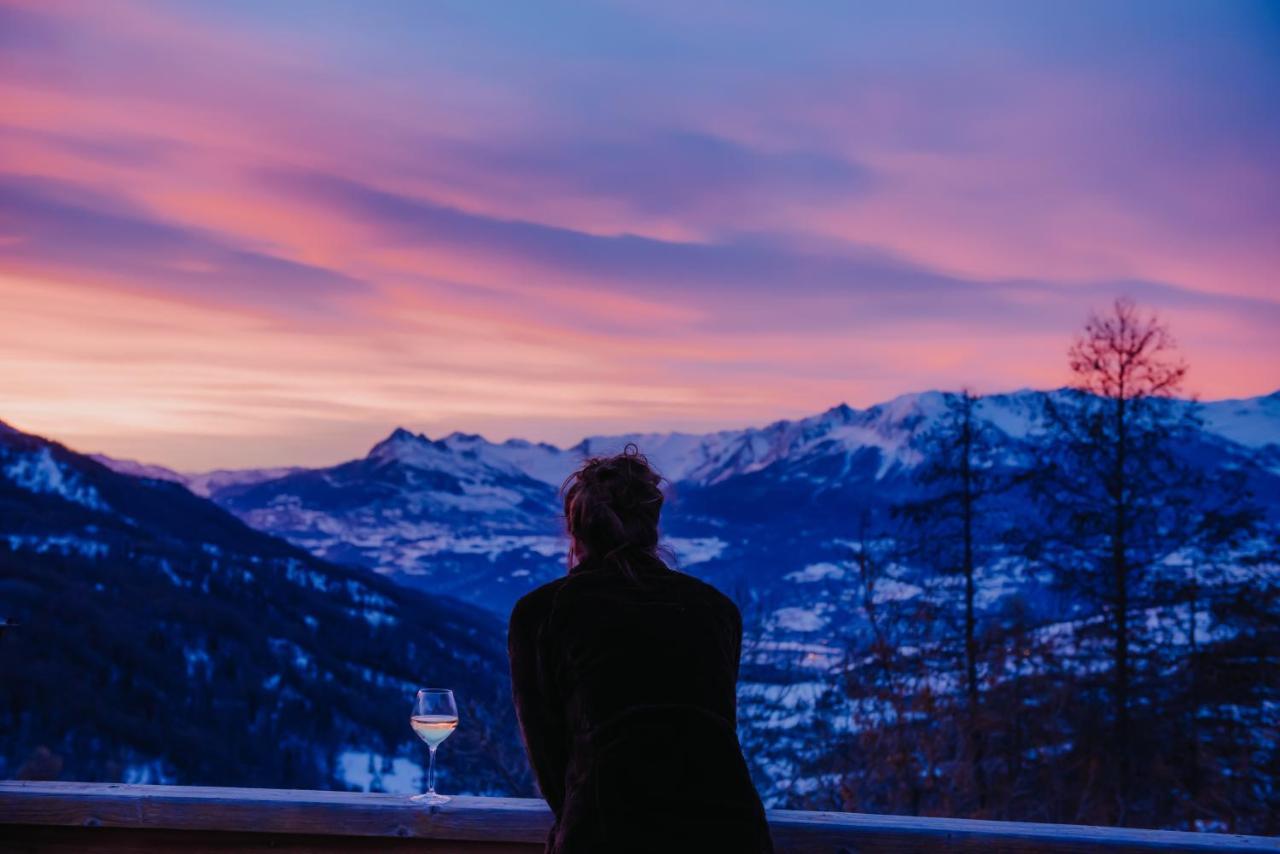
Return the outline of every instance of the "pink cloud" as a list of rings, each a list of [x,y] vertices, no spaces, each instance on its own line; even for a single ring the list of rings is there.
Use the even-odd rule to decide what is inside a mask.
[[[8,44],[0,87],[0,192],[19,202],[0,210],[1,417],[27,428],[179,465],[331,461],[398,423],[572,441],[592,430],[737,425],[820,410],[840,400],[863,406],[908,390],[974,384],[989,390],[1064,382],[1066,340],[1090,308],[1128,291],[1168,315],[1193,364],[1192,387],[1210,397],[1264,393],[1280,384],[1275,287],[1277,176],[1264,115],[1193,114],[1207,93],[1095,62],[1041,61],[958,28],[950,46],[893,26],[882,47],[806,30],[805,51],[733,62],[758,42],[792,51],[769,14],[726,21],[706,10],[686,20],[705,40],[706,57],[669,38],[672,10],[595,12],[623,56],[667,50],[664,64],[553,49],[495,28],[484,42],[464,19],[426,16],[387,36],[382,53],[312,21],[284,29],[228,13],[129,3],[70,6],[12,2],[0,8],[22,40]],[[893,39],[928,40],[931,60],[911,65]],[[302,451],[287,437],[315,437]]]

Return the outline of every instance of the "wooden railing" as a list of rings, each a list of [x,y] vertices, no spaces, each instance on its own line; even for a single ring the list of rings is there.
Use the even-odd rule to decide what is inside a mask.
[[[426,808],[394,795],[313,791],[16,781],[0,783],[0,850],[15,851],[343,851],[486,852],[540,852],[552,819],[542,800],[458,797],[445,806]],[[1008,852],[1280,852],[1280,839],[1221,834],[1206,834],[1042,824],[774,810],[768,815],[779,854],[965,851],[998,854]]]

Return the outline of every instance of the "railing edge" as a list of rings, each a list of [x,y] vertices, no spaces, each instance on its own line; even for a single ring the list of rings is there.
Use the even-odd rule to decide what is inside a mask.
[[[401,796],[345,792],[61,782],[0,781],[0,825],[103,827],[189,831],[251,831],[267,833],[366,837],[387,836],[452,841],[536,844],[545,839],[552,815],[540,799],[458,797],[443,807],[424,808]],[[845,813],[770,810],[769,821],[780,850],[811,850],[815,842],[857,845],[871,843],[974,850],[1002,846],[1007,850],[1140,852],[1145,851],[1280,852],[1280,838],[1068,825]]]

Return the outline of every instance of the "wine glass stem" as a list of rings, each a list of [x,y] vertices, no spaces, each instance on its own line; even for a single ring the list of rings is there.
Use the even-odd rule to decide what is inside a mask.
[[[434,768],[436,751],[436,746],[429,746],[429,752],[430,756],[429,760],[428,779],[428,794],[435,794],[435,772]]]

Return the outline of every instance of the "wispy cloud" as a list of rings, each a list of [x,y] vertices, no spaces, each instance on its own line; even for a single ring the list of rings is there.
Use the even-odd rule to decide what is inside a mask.
[[[208,4],[0,2],[0,402],[0,417],[29,429],[179,465],[334,460],[396,424],[570,441],[591,430],[738,425],[926,387],[1052,385],[1063,380],[1065,341],[1089,308],[1127,292],[1165,312],[1192,362],[1194,388],[1210,397],[1259,393],[1276,387],[1280,200],[1278,19],[1265,6],[1162,3],[958,6],[941,2],[781,10],[773,4],[488,5],[437,3]]]
[[[53,276],[64,274],[143,288],[151,286],[176,295],[242,305],[319,306],[329,293],[360,291],[365,286],[344,274],[249,249],[200,230],[172,225],[111,198],[68,183],[45,178],[34,179],[0,174],[0,221],[6,235],[5,260],[17,270]]]

